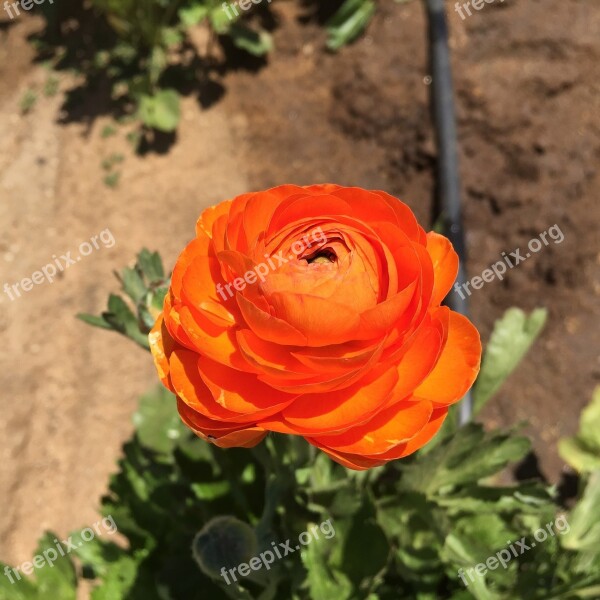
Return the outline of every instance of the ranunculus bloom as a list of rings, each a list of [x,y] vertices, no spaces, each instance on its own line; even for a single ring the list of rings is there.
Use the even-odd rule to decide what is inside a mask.
[[[197,224],[196,235],[177,260],[162,314],[150,335],[150,345],[161,380],[177,397],[181,419],[199,436],[221,447],[254,446],[270,431],[302,436],[338,462],[353,469],[367,469],[410,454],[428,442],[440,428],[451,404],[459,400],[474,382],[480,365],[481,347],[478,332],[466,318],[440,305],[455,280],[459,261],[448,239],[435,233],[425,233],[406,204],[383,192],[327,185],[303,187],[284,185],[267,191],[242,195],[204,211]]]

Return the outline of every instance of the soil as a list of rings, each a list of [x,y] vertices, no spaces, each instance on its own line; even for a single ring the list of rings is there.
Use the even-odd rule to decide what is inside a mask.
[[[38,285],[12,302],[2,293],[0,379],[2,394],[0,494],[4,500],[0,520],[0,558],[15,564],[29,559],[40,534],[47,528],[61,534],[95,522],[98,504],[124,440],[130,435],[137,398],[156,380],[148,356],[125,339],[88,327],[73,318],[77,312],[99,312],[116,284],[110,273],[128,263],[143,246],[160,250],[168,267],[193,233],[194,222],[203,207],[242,192],[288,182],[304,184],[325,181],[383,189],[405,200],[428,229],[434,221],[435,146],[428,106],[429,82],[422,5],[414,2],[382,4],[365,37],[335,56],[324,51],[323,18],[310,4],[273,3],[270,15],[258,15],[272,30],[276,49],[267,62],[249,61],[229,52],[230,68],[213,71],[211,89],[225,91],[219,101],[205,101],[206,87],[183,99],[183,118],[175,144],[164,151],[133,155],[121,128],[115,136],[103,138],[103,129],[113,121],[102,110],[88,110],[86,118],[65,118],[61,95],[46,98],[42,92],[49,75],[43,65],[35,64],[27,36],[41,27],[39,18],[27,16],[0,24],[0,224],[0,285],[15,283],[108,227],[117,242],[111,249],[102,247],[65,271],[53,284]],[[449,11],[458,110],[463,196],[471,278],[556,224],[564,234],[564,242],[550,245],[470,296],[472,318],[487,341],[493,324],[509,306],[548,308],[548,323],[539,341],[482,415],[488,426],[508,426],[527,419],[542,474],[554,484],[565,467],[556,450],[557,440],[576,431],[580,412],[599,380],[600,198],[600,15],[596,0],[508,0],[486,6],[463,21],[453,10]],[[125,154],[121,179],[115,190],[103,184],[102,160],[114,153]],[[21,114],[20,101],[29,88],[38,90],[38,101],[26,115]],[[84,105],[93,108],[104,100],[88,91]],[[61,91],[74,86],[71,74],[60,74]]]

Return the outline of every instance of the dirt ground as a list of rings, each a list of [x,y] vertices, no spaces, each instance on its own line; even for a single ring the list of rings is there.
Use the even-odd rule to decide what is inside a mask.
[[[104,140],[101,134],[110,117],[62,121],[62,96],[41,97],[30,112],[22,116],[19,104],[28,88],[42,89],[48,74],[43,66],[32,64],[33,52],[25,37],[42,24],[34,17],[0,25],[0,285],[15,283],[108,227],[116,240],[113,248],[101,248],[68,269],[53,283],[40,285],[12,302],[3,293],[0,308],[0,388],[2,395],[0,490],[0,558],[16,564],[29,559],[40,534],[47,528],[62,534],[95,521],[98,503],[123,442],[132,430],[130,418],[139,395],[155,383],[150,357],[123,338],[87,327],[73,318],[76,312],[99,312],[116,283],[110,274],[130,261],[142,246],[160,250],[168,266],[192,234],[195,220],[204,206],[242,192],[287,182],[306,183],[325,181],[387,190],[408,202],[424,225],[432,226],[435,148],[428,108],[428,80],[424,16],[419,2],[383,4],[365,37],[336,56],[323,52],[324,35],[310,4],[274,3],[271,22],[276,49],[265,65],[248,60],[212,76],[225,90],[224,97],[204,110],[194,95],[186,96],[177,141],[167,153],[134,156],[121,133]],[[555,449],[558,438],[576,431],[579,414],[599,380],[600,218],[600,8],[595,0],[508,0],[487,6],[464,21],[453,11],[449,13],[454,57],[470,277],[557,223],[565,237],[471,295],[472,317],[486,341],[494,321],[510,306],[549,308],[549,321],[540,341],[485,412],[485,422],[496,427],[527,419],[543,475],[556,483],[564,466]],[[102,160],[115,151],[125,154],[120,184],[114,190],[103,184]],[[62,74],[61,89],[71,86],[70,76]]]

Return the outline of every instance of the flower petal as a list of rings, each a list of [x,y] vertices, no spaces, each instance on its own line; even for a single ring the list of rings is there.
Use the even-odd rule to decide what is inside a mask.
[[[434,284],[433,293],[430,302],[431,306],[439,306],[452,287],[457,275],[459,263],[458,256],[449,240],[445,237],[434,232],[427,233],[427,251],[431,257],[434,273]]]
[[[449,312],[448,337],[439,359],[434,369],[425,380],[415,391],[416,396],[430,400],[436,405],[444,406],[455,402],[461,399],[474,382],[479,371],[481,355],[481,345],[479,333],[467,318],[455,312]]]
[[[398,403],[378,413],[367,422],[352,428],[341,434],[326,436],[316,435],[312,437],[322,445],[342,452],[372,456],[384,453],[401,444],[406,442],[420,432],[428,423],[433,411],[432,403],[424,399],[419,401],[409,401]]]

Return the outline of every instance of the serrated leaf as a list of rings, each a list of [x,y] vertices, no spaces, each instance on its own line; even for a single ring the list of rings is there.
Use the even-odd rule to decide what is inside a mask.
[[[147,334],[143,333],[139,330],[138,320],[124,300],[116,295],[110,294],[108,304],[108,312],[103,313],[102,318],[112,325],[114,329],[124,334],[132,339],[145,349],[149,349],[149,343],[147,338]]]
[[[509,463],[522,459],[530,449],[530,441],[526,438],[498,432],[486,434],[481,425],[471,423],[461,428],[453,437],[444,440],[429,453],[418,457],[414,462],[401,468],[403,476],[399,486],[404,490],[421,491],[431,498],[445,489],[476,482],[498,472]]]
[[[163,280],[165,275],[163,264],[159,252],[151,252],[144,247],[137,256],[137,263],[142,272],[149,282],[157,282]]]
[[[539,514],[542,509],[549,509],[552,505],[552,498],[548,490],[538,483],[527,483],[519,486],[509,487],[497,487],[473,485],[469,485],[459,492],[450,496],[440,496],[435,498],[436,504],[448,510],[449,514],[470,512],[475,514],[476,512],[502,514],[506,513],[511,514],[520,513]]]
[[[479,412],[487,402],[498,390],[503,383],[518,365],[542,330],[547,318],[547,309],[536,309],[529,316],[519,308],[511,308],[506,311],[502,318],[497,321],[487,346],[479,375],[473,390],[474,413]]]
[[[146,291],[146,286],[142,278],[136,269],[125,268],[121,274],[121,278],[123,289],[132,300],[136,303],[142,298]]]

